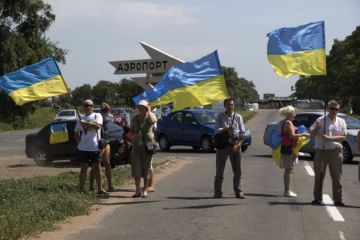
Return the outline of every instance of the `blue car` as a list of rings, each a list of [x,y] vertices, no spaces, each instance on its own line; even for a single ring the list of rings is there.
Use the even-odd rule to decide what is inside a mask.
[[[162,151],[168,151],[171,146],[180,145],[191,146],[196,150],[202,149],[205,152],[213,152],[214,150],[215,121],[219,112],[207,109],[188,109],[184,110],[173,112],[162,118],[157,124],[156,138],[159,142],[159,146]],[[244,142],[242,144],[242,151],[244,152],[251,143],[251,136],[250,132],[247,128]]]

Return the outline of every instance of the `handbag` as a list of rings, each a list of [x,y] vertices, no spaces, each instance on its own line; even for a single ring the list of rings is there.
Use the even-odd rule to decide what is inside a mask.
[[[222,132],[216,133],[214,137],[214,146],[218,149],[223,149],[230,146],[235,144],[235,140],[232,135],[233,134],[228,131],[224,131]],[[232,127],[234,120],[235,116],[235,112],[232,119],[231,125]]]
[[[144,143],[145,148],[145,152],[150,155],[152,155],[156,153],[157,151],[158,144],[157,143],[152,141],[148,142],[145,141],[145,137],[144,134],[141,134],[143,143]],[[138,117],[136,118],[137,122],[138,125],[141,133],[142,129],[143,125],[140,125],[140,123]]]
[[[157,143],[155,142],[147,142],[149,143],[145,143],[145,152],[148,154],[152,155],[156,153],[157,151]]]
[[[214,140],[214,144],[217,149],[222,149],[230,146],[234,144],[235,143],[232,137],[232,134],[227,131],[225,131],[216,134]]]
[[[280,153],[285,154],[291,155],[292,153],[292,145],[286,145],[282,144],[280,149]]]

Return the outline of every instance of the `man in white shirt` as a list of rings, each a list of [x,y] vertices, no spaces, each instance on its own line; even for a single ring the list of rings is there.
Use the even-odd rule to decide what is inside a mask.
[[[346,139],[347,129],[346,123],[343,118],[337,117],[337,114],[340,109],[340,105],[335,100],[331,100],[328,104],[329,108],[329,113],[325,116],[319,117],[310,128],[310,133],[315,136],[315,147],[314,170],[315,174],[314,193],[314,199],[311,204],[318,205],[322,204],[322,196],[323,182],[325,177],[327,165],[329,165],[329,169],[332,181],[332,185],[334,204],[337,206],[344,206],[342,199],[342,188],[341,181],[343,157],[342,142]]]
[[[98,141],[100,138],[100,130],[103,123],[103,119],[101,115],[93,112],[93,102],[88,99],[83,102],[84,112],[85,114],[81,120],[77,122],[75,129],[75,138],[78,144],[78,153],[77,158],[80,163],[81,170],[80,171],[80,192],[84,192],[84,187],[86,179],[87,171],[89,165],[93,168],[98,188],[98,193],[101,194],[107,193],[102,188],[101,172],[100,169],[100,164],[102,159],[100,154],[100,150],[98,146]]]

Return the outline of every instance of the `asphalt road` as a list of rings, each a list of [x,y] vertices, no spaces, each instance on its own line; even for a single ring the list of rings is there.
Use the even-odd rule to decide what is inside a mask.
[[[354,164],[344,164],[343,169],[343,200],[348,206],[337,208],[331,204],[331,182],[328,173],[325,180],[324,197],[329,203],[324,206],[311,206],[313,184],[312,167],[312,161],[305,157],[301,158],[295,169],[291,184],[292,190],[298,193],[298,198],[294,199],[282,197],[283,191],[282,171],[274,165],[270,155],[270,149],[263,144],[262,137],[266,123],[280,119],[276,110],[262,110],[246,126],[252,130],[253,143],[243,156],[242,168],[243,172],[242,186],[247,198],[243,200],[235,199],[232,190],[232,174],[229,161],[226,167],[223,189],[224,195],[223,199],[213,199],[213,183],[215,171],[215,154],[195,153],[186,148],[158,154],[173,156],[178,155],[185,156],[190,163],[157,183],[155,192],[146,199],[131,199],[118,202],[118,208],[91,227],[69,237],[69,239],[83,240],[100,239],[161,239],[165,240],[174,239],[218,239],[262,239],[271,240],[306,239],[327,240],[360,239],[360,198],[359,183],[357,179],[357,157]]]

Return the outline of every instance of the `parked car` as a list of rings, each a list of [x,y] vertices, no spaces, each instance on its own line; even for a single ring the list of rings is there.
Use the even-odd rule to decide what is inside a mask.
[[[158,121],[157,127],[156,137],[159,142],[159,146],[162,151],[168,151],[171,146],[179,145],[192,146],[196,150],[202,149],[205,152],[212,152],[214,148],[215,123],[218,112],[214,110],[204,109],[188,109],[169,113],[167,116]],[[244,152],[251,143],[251,134],[249,129],[246,129],[246,137],[241,147]]]
[[[66,109],[59,111],[56,115],[55,114],[54,121],[58,121],[73,120],[77,120],[78,118],[78,116],[75,109]],[[82,116],[81,114],[80,116]]]
[[[74,135],[74,131],[77,121],[71,120],[55,122],[49,124],[42,128],[39,132],[27,135],[25,139],[26,146],[25,151],[27,157],[35,160],[35,162],[41,165],[45,164],[57,159],[69,159],[73,161],[76,159],[77,145]],[[110,161],[112,168],[121,163],[128,163],[127,159],[122,155],[123,135],[123,129],[117,125],[109,121],[108,126],[110,138],[110,144],[111,152]],[[66,128],[68,135],[68,141],[60,143],[50,144],[51,128],[56,127],[57,124],[66,124]]]
[[[357,143],[356,136],[357,138],[357,133],[360,129],[360,120],[347,115],[340,112],[337,116],[343,118],[347,125],[347,133],[346,140],[342,142],[344,159],[344,162],[351,162],[354,156],[360,156],[360,152],[357,148]],[[324,112],[302,112],[297,114],[293,122],[294,126],[304,125],[308,131],[310,127],[315,121],[319,117],[324,115]],[[282,121],[278,122],[273,122],[268,124],[265,130],[263,139],[265,145],[270,146],[270,136],[274,131],[280,133],[281,131]],[[313,157],[315,152],[314,147],[314,137],[311,137],[309,142],[300,149],[300,152],[308,153]]]

